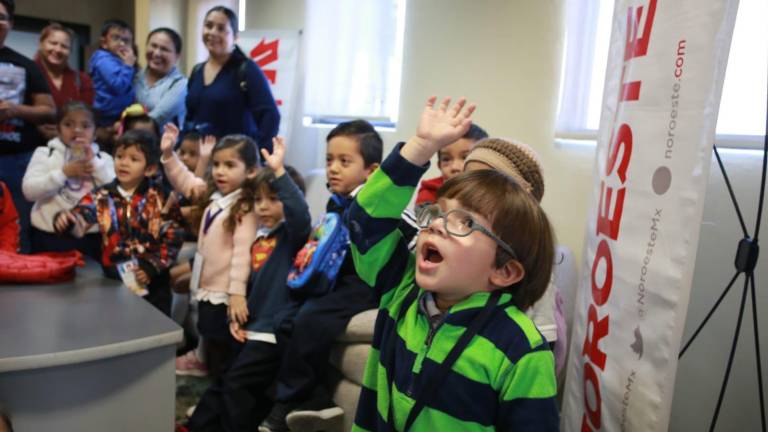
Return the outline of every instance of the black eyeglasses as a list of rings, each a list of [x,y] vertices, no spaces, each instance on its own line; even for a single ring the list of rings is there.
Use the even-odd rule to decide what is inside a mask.
[[[505,242],[491,231],[474,220],[470,213],[462,209],[454,209],[444,213],[437,204],[423,207],[418,213],[417,218],[417,222],[420,229],[427,229],[434,219],[442,218],[445,231],[449,234],[456,237],[464,237],[468,236],[474,231],[479,231],[491,238],[513,259],[518,259],[513,249]]]

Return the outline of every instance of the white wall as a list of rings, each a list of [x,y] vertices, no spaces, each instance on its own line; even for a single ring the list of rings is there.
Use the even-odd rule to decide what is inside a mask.
[[[146,66],[146,41],[150,31],[159,27],[168,27],[178,32],[183,39],[182,54],[177,65],[182,72],[186,73],[187,51],[194,51],[195,44],[188,42],[187,33],[187,8],[188,2],[184,0],[135,0],[135,32],[137,44],[139,51],[139,63]]]
[[[562,47],[563,4],[559,1],[489,0],[474,2],[463,0],[412,0],[407,3],[403,69],[399,121],[396,131],[383,133],[386,154],[397,141],[407,139],[413,132],[425,100],[430,94],[464,96],[480,105],[474,119],[493,135],[514,137],[530,144],[542,154],[547,181],[544,205],[553,220],[559,240],[580,256],[586,212],[586,199],[594,152],[588,148],[555,148],[553,134]],[[304,27],[305,0],[260,0],[247,2],[247,28],[300,29]],[[303,171],[322,167],[324,156],[324,137],[328,130],[300,126],[301,115],[295,115],[296,123],[291,129],[292,141],[288,157],[290,162]],[[559,182],[570,177],[582,178],[581,182]],[[437,172],[434,167],[430,175]]]
[[[106,20],[112,18],[122,19],[131,24],[133,23],[133,12],[134,2],[130,1],[110,0],[25,0],[16,2],[16,14],[38,18],[64,21],[88,25],[91,27],[91,44],[98,44],[101,24]]]
[[[465,96],[479,104],[474,120],[494,136],[513,137],[529,144],[541,154],[545,173],[545,191],[543,203],[554,226],[559,242],[571,248],[580,263],[594,150],[582,147],[560,148],[553,143],[563,34],[564,6],[562,1],[499,0],[475,2],[459,0],[419,0],[408,2],[400,118],[396,138],[405,139],[413,132],[424,101],[429,94]]]

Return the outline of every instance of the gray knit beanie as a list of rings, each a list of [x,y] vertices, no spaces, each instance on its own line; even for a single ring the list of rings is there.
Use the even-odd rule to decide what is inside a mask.
[[[495,138],[488,138],[477,142],[465,160],[465,165],[471,161],[481,162],[500,172],[507,174],[519,183],[540,202],[544,193],[544,184],[542,171],[538,155],[531,147],[521,142]]]

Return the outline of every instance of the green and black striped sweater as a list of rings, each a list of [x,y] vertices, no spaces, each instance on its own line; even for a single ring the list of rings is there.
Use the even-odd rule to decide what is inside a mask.
[[[415,402],[413,398],[427,377],[434,373],[471,321],[483,308],[491,295],[486,292],[476,293],[450,309],[439,326],[432,329],[419,301],[412,301],[399,320],[401,306],[411,290],[420,290],[415,283],[415,260],[397,228],[401,212],[408,205],[419,179],[427,168],[414,165],[401,157],[399,145],[365,184],[348,213],[354,263],[361,278],[376,290],[380,300],[372,348],[367,364],[353,431],[401,431]],[[460,355],[436,394],[431,395],[411,427],[412,431],[558,431],[559,417],[555,400],[556,390],[554,358],[545,341],[531,320],[521,311],[509,303],[511,295],[504,293],[488,322]]]

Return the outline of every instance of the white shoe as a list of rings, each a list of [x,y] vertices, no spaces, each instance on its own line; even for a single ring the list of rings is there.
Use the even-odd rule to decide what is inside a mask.
[[[187,418],[191,418],[193,415],[195,411],[196,407],[196,405],[192,405],[194,406],[190,406],[186,411],[185,414]]]
[[[316,432],[320,431],[327,432],[339,432],[343,430],[344,410],[337,406],[319,410],[294,410],[286,416],[286,422],[289,428],[293,432]]]

